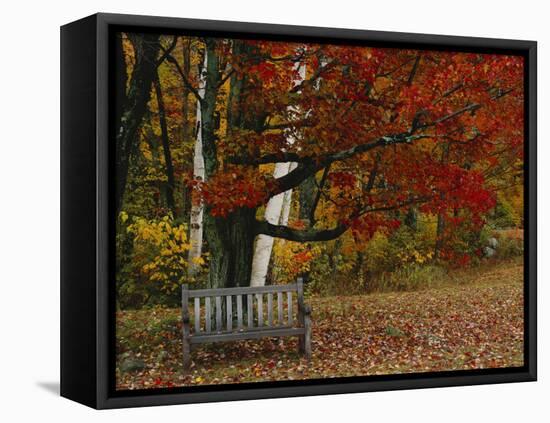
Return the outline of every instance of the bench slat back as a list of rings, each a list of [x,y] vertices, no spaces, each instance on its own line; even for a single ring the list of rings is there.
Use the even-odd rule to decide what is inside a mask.
[[[189,294],[189,298],[213,296],[239,295],[252,294],[258,294],[280,292],[297,291],[299,282],[294,284],[282,285],[273,285],[257,287],[242,287],[222,288],[206,289],[188,290]]]
[[[200,332],[200,298],[196,297],[195,299],[194,297],[194,304],[195,328],[195,332]],[[199,318],[196,317],[198,316]]]
[[[215,332],[226,332],[258,330],[282,327],[291,327],[294,323],[293,310],[293,294],[296,293],[297,302],[303,301],[303,285],[300,278],[296,284],[266,286],[262,287],[240,287],[230,288],[189,290],[187,285],[182,285],[182,299],[186,298],[187,302],[183,301],[182,306],[188,307],[187,301],[192,301],[194,314],[194,335],[209,334],[213,333],[212,320],[215,319]],[[246,301],[246,310],[245,310],[242,303]],[[264,295],[268,300],[264,304]],[[278,295],[275,303],[274,294]],[[246,326],[244,320],[246,311]],[[233,326],[236,321],[236,328]]]
[[[287,293],[287,304],[289,305],[288,308],[288,319],[289,325],[292,325],[293,323],[293,313],[292,306],[293,302],[292,301],[292,292],[290,291],[288,292]]]

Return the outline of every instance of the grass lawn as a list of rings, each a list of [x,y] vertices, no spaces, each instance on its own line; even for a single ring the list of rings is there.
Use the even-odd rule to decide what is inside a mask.
[[[523,362],[523,260],[517,259],[505,262],[488,264],[481,267],[454,271],[438,286],[423,291],[370,294],[307,299],[313,310],[312,360],[308,363],[297,354],[297,340],[293,338],[255,340],[201,345],[194,349],[191,372],[184,376],[181,371],[180,310],[159,308],[117,312],[117,389],[128,389],[318,378],[522,366]]]

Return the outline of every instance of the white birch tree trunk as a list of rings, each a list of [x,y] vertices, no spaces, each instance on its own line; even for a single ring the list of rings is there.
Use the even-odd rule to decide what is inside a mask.
[[[265,286],[266,278],[274,242],[274,238],[267,235],[261,234],[256,237],[255,248],[252,265],[250,286]],[[292,190],[288,190],[269,199],[265,212],[264,220],[276,225],[278,224],[287,225],[290,211]],[[277,179],[291,172],[297,165],[296,163],[286,162],[284,163],[276,163],[273,176]],[[299,68],[299,78],[295,81],[296,85],[305,79],[305,64],[298,64]],[[287,143],[291,145],[295,141],[293,135],[287,135]]]
[[[264,286],[266,279],[269,263],[274,241],[274,238],[268,235],[260,234],[256,239],[255,248],[252,265],[250,286]],[[279,194],[270,198],[266,206],[264,219],[270,223],[277,225],[280,220],[284,199],[288,191]],[[288,174],[290,165],[289,161],[284,163],[276,163],[273,178],[278,178]]]
[[[202,202],[192,204],[190,219],[190,248],[188,256],[188,261],[189,265],[188,269],[191,276],[197,273],[200,265],[195,261],[202,255],[203,233],[203,220],[204,206]],[[202,118],[200,101],[197,100],[196,113],[196,136],[194,148],[193,175],[195,181],[205,181],[205,166],[202,145]],[[200,72],[198,91],[200,97],[204,98],[206,83],[205,71],[207,64],[207,57],[205,53],[203,66]]]
[[[279,224],[285,226],[288,224],[288,220],[289,218],[292,199],[292,189],[288,189],[284,194],[282,209]],[[293,162],[289,164],[289,168],[288,173],[292,172],[297,166],[297,163]]]

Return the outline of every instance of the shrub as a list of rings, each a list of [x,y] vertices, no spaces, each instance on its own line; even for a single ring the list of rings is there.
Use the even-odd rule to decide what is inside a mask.
[[[517,205],[515,206],[503,195],[498,195],[498,202],[496,206],[493,214],[490,219],[491,223],[497,228],[506,228],[515,227],[520,226],[523,218],[521,208],[517,209]]]
[[[117,305],[119,309],[134,308],[140,308],[146,305],[162,304],[174,306],[179,303],[179,288],[182,283],[196,283],[201,274],[194,277],[188,276],[188,252],[191,246],[187,240],[187,226],[173,220],[171,216],[167,216],[157,219],[147,219],[139,216],[129,217],[125,212],[121,212],[117,225],[117,237],[116,241],[117,253]],[[204,261],[201,257],[197,263],[204,265]]]
[[[431,229],[428,224],[420,223],[417,231],[413,230],[406,226],[402,226],[392,234],[388,235],[382,232],[377,232],[368,243],[364,251],[366,256],[365,265],[373,275],[383,272],[391,272],[403,266],[413,264],[422,264],[430,262],[433,257],[433,242],[430,242],[431,236]]]
[[[499,244],[497,250],[497,256],[504,259],[522,256],[524,252],[524,244],[523,239],[503,236],[499,238]]]
[[[368,292],[411,291],[429,289],[440,285],[448,279],[446,271],[443,267],[431,264],[426,265],[410,264],[393,271],[380,274],[377,278],[373,278],[368,285]]]
[[[271,267],[270,281],[274,284],[282,284],[293,283],[299,275],[307,274],[310,270],[312,261],[322,253],[322,247],[313,243],[302,243],[278,239],[274,241],[273,254],[273,259]]]

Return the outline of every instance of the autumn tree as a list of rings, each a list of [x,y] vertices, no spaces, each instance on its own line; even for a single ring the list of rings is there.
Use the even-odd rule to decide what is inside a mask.
[[[116,108],[117,134],[117,211],[122,201],[129,164],[139,141],[138,131],[153,92],[156,99],[167,181],[167,202],[170,209],[178,210],[173,188],[179,178],[185,180],[193,194],[194,209],[201,210],[209,264],[208,285],[214,287],[246,285],[250,284],[255,240],[259,234],[299,242],[333,241],[349,231],[358,242],[366,242],[380,229],[391,233],[402,221],[413,227],[416,214],[423,213],[441,217],[440,237],[458,225],[480,226],[487,212],[494,207],[501,173],[521,163],[523,148],[523,65],[521,57],[493,54],[380,48],[323,44],[199,38],[192,41],[205,68],[192,72],[189,37],[168,37],[162,42],[154,34],[129,36],[130,54],[118,64],[130,70],[119,74]],[[178,79],[183,117],[183,141],[168,140],[168,106],[163,95],[166,89],[157,69],[163,61]],[[265,210],[271,199],[295,189],[298,215],[277,222],[266,218]],[[189,151],[202,153],[202,162],[186,177],[180,166],[169,167],[172,160],[170,146],[189,141]],[[188,110],[194,101],[197,106],[194,120]],[[308,69],[306,75],[298,74],[301,67]],[[189,131],[196,123],[199,127],[193,134]],[[442,252],[446,246],[441,242],[437,247]],[[279,167],[288,169],[282,173],[274,171]],[[175,54],[181,44],[181,57]]]
[[[204,103],[207,113],[202,123],[208,183],[202,189],[208,211],[206,233],[211,252],[210,285],[215,286],[247,285],[249,281],[253,240],[259,234],[300,242],[333,240],[349,230],[366,240],[379,228],[396,227],[395,211],[408,210],[413,204],[426,213],[445,213],[458,209],[467,211],[472,222],[480,222],[484,213],[495,203],[494,194],[486,187],[484,175],[493,164],[484,159],[497,151],[496,145],[504,144],[520,154],[522,143],[522,59],[518,57],[464,53],[383,49],[328,45],[302,46],[290,43],[207,40],[208,68]],[[320,192],[325,202],[333,205],[331,215],[318,222],[310,210],[307,222],[279,225],[257,218],[257,211],[275,195],[323,179],[326,186]],[[213,124],[220,86],[230,73],[231,94],[228,109],[232,119],[226,134],[218,133]],[[298,166],[286,175],[274,179],[263,167],[294,161]],[[295,61],[303,61],[311,71],[309,77],[295,87],[291,82],[297,79]],[[449,142],[453,144],[452,156],[441,161],[442,151]],[[294,131],[296,140],[290,145],[284,131]],[[320,77],[324,83],[318,87]]]

